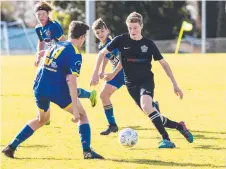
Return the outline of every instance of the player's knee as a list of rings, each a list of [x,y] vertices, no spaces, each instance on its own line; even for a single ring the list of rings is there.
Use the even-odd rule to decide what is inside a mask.
[[[50,117],[51,116],[46,115],[48,116],[39,116],[38,120],[40,124],[45,124],[49,121]]]
[[[86,114],[81,114],[80,117],[80,123],[88,123],[88,118]]]
[[[152,105],[144,103],[140,105],[142,106],[141,107],[143,111],[147,114],[150,114],[148,113],[153,112],[153,108]]]
[[[107,92],[103,91],[100,93],[100,99],[102,100],[106,100],[104,99],[109,98],[109,94]]]

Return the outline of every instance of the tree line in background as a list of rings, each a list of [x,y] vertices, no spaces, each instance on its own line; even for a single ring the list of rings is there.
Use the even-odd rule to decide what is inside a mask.
[[[143,34],[154,39],[174,39],[177,35],[179,31],[181,24],[183,20],[189,20],[188,13],[185,7],[185,2],[174,2],[170,1],[164,2],[137,1],[139,2],[133,1],[96,1],[96,18],[101,17],[106,23],[111,31],[113,36],[118,35],[127,31],[127,28],[125,24],[126,17],[132,12],[134,11],[138,12],[142,14],[144,18],[144,25]],[[85,8],[85,2],[79,1],[70,2],[64,1],[56,1],[52,3],[60,10],[55,12],[55,17],[60,20],[65,30],[67,30],[67,24],[65,25],[62,23],[65,22],[65,15],[70,15],[70,20],[85,20],[85,15],[83,15]],[[64,11],[63,13],[59,11]]]
[[[127,30],[125,23],[126,18],[131,12],[136,11],[142,14],[144,18],[144,26],[143,33],[144,35],[156,40],[169,39],[175,39],[178,35],[181,25],[182,21],[185,20],[189,22],[193,22],[196,29],[189,33],[197,37],[200,37],[201,27],[200,22],[199,25],[193,20],[192,20],[189,12],[186,8],[186,1],[159,1],[161,2],[153,1],[105,1],[96,1],[96,18],[101,17],[106,23],[111,31],[113,36],[126,32]],[[207,15],[206,22],[206,32],[207,36],[212,38],[217,37],[226,37],[226,20],[225,1],[206,1],[206,17]],[[52,17],[60,22],[64,30],[66,34],[67,32],[68,26],[71,20],[80,20],[85,21],[85,1],[50,1],[55,6],[55,10],[52,14]],[[19,17],[24,20],[28,27],[33,27],[35,26],[30,22],[36,18],[28,19],[33,9],[31,5],[27,6],[28,2],[22,1],[16,2],[10,1],[6,2],[2,2],[1,9],[1,21],[14,21]],[[199,15],[199,19],[201,19],[201,2],[198,2]]]

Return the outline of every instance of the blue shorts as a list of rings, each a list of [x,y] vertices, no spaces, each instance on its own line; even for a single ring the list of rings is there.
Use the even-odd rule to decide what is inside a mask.
[[[43,96],[39,94],[35,94],[35,99],[37,107],[45,112],[49,109],[50,105],[50,102],[52,102],[56,104],[61,108],[64,109],[69,105],[70,105],[72,101],[71,98],[70,94],[68,93],[69,94],[56,95],[53,97]]]
[[[114,86],[119,89],[121,86],[125,84],[124,77],[124,72],[122,69],[112,80],[107,82],[107,84],[109,84],[113,86]]]

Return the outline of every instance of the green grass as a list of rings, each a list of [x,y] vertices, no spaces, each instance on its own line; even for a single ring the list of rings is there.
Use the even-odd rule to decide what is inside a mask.
[[[226,125],[225,121],[226,105],[226,54],[193,55],[185,55],[165,55],[166,60],[168,61],[180,86],[184,93],[183,101],[176,97],[173,91],[172,84],[158,63],[153,63],[153,70],[155,74],[156,89],[155,90],[155,99],[159,101],[162,114],[173,120],[178,121],[184,120],[194,136],[194,143],[190,144],[186,141],[180,133],[174,130],[168,130],[172,141],[176,144],[177,148],[168,150],[160,150],[157,148],[160,138],[158,133],[151,122],[138,108],[128,94],[125,87],[116,92],[112,99],[114,107],[116,120],[120,128],[130,127],[134,129],[138,132],[139,138],[137,145],[133,148],[127,148],[120,146],[117,139],[118,134],[113,134],[107,137],[98,135],[107,125],[100,99],[96,107],[92,108],[88,99],[82,99],[82,103],[87,111],[91,125],[92,135],[92,147],[107,159],[102,161],[96,160],[91,160],[87,161],[83,159],[79,135],[77,129],[77,125],[71,122],[71,115],[62,110],[52,103],[51,108],[51,124],[40,129],[30,138],[19,146],[15,154],[16,159],[10,159],[0,154],[2,169],[76,169],[101,169],[99,168],[108,169],[132,169],[136,168],[179,169],[199,169],[226,168]],[[27,121],[36,116],[36,108],[32,91],[32,87],[36,69],[33,64],[34,57],[28,56],[12,56],[8,57],[2,57],[1,70],[1,149],[8,144]],[[85,55],[78,86],[90,90],[89,84],[92,70],[95,63],[95,55]],[[94,88],[99,92],[101,88],[101,84]]]

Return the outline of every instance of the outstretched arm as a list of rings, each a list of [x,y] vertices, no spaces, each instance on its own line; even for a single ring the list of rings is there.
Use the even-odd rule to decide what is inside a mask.
[[[43,41],[38,40],[37,49],[36,57],[34,65],[37,67],[39,65],[40,61],[43,56],[45,52],[44,48],[45,46],[45,42]]]
[[[162,59],[158,61],[160,62],[160,63],[167,75],[170,79],[173,85],[175,94],[178,96],[179,95],[182,100],[183,96],[183,93],[178,86],[173,74],[171,69],[168,63],[163,59]]]
[[[99,75],[102,80],[104,77],[104,75],[105,69],[108,63],[109,59],[105,57],[103,60],[102,64],[101,73]]]
[[[99,82],[99,70],[100,66],[103,61],[104,57],[108,52],[109,54],[109,51],[105,48],[103,48],[98,54],[95,66],[93,72],[93,74],[91,80],[90,85],[97,85]]]
[[[104,80],[109,81],[111,80],[121,71],[122,67],[121,63],[119,62],[116,67],[112,73],[105,73],[104,76]]]

